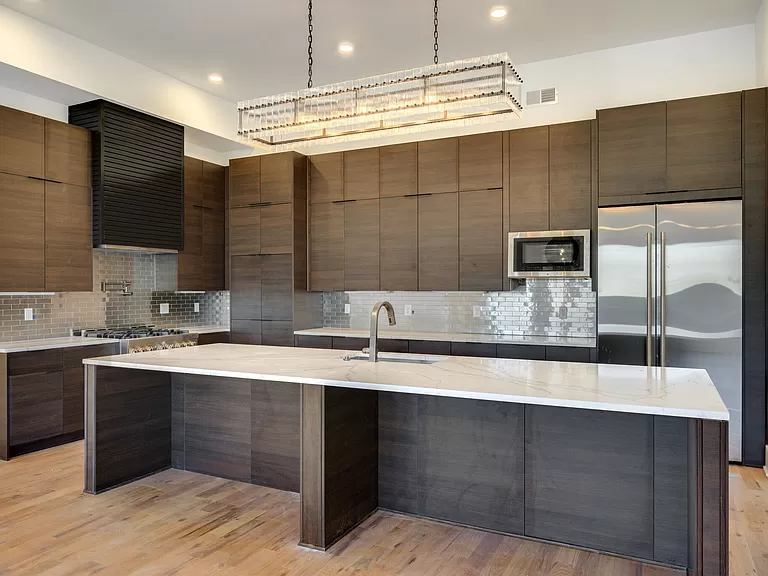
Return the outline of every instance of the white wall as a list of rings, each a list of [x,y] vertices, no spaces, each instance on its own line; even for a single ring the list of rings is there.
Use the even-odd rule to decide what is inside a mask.
[[[763,0],[757,15],[755,26],[756,75],[758,85],[763,86],[768,85],[768,37],[766,36],[768,33],[768,0]]]
[[[68,105],[55,102],[26,93],[2,86],[2,76],[0,76],[0,105],[1,105],[61,121],[68,122]]]

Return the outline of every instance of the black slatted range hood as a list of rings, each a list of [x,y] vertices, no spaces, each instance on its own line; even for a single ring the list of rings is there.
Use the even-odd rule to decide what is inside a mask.
[[[183,192],[184,130],[182,126],[102,100],[97,100],[69,107],[69,123],[92,130],[93,235],[95,247],[140,250],[155,252],[183,250]]]

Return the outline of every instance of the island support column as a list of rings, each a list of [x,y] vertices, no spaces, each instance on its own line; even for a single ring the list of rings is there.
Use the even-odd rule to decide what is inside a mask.
[[[301,514],[300,545],[324,551],[378,509],[378,394],[374,391],[303,384],[301,394]]]

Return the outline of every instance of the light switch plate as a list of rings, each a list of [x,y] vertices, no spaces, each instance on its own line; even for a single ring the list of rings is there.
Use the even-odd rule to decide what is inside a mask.
[[[197,301],[195,304],[194,302],[194,311],[195,313],[199,313],[200,311],[200,305]]]
[[[413,310],[413,306],[409,304],[406,304],[404,307],[404,315],[406,316],[410,316],[414,314]]]
[[[169,314],[169,304],[167,303],[161,303],[160,306],[160,313],[161,315],[165,315]]]
[[[25,308],[24,311],[24,320],[27,321],[32,321],[35,319],[34,310],[31,308]]]
[[[475,318],[479,318],[481,315],[481,307],[479,306],[473,306],[473,317]]]
[[[347,304],[344,305],[344,313],[346,314],[350,314],[351,312],[351,305],[347,303]]]

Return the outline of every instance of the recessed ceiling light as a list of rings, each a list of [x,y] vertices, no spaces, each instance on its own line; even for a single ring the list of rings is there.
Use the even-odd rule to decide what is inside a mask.
[[[208,80],[213,83],[217,84],[223,82],[223,78],[220,74],[216,73],[213,73],[208,75]]]
[[[348,42],[341,42],[338,46],[338,52],[344,55],[348,55],[351,54],[354,50],[354,45]]]
[[[495,7],[491,10],[490,14],[491,18],[495,20],[499,20],[503,19],[507,16],[508,12],[507,8],[499,6],[500,7]]]

